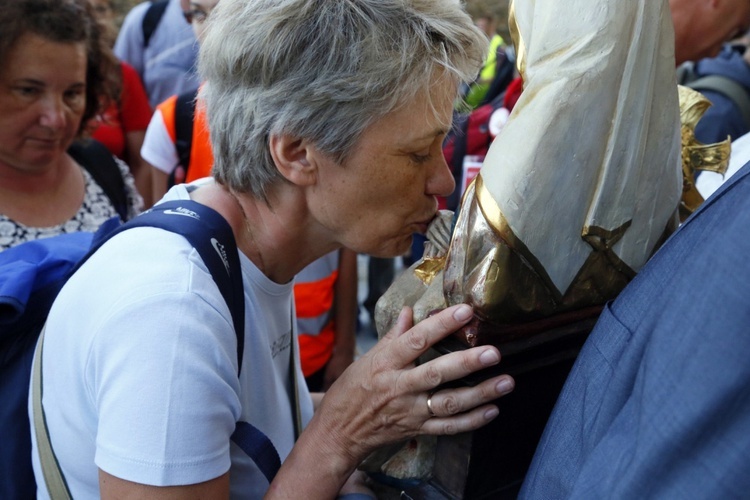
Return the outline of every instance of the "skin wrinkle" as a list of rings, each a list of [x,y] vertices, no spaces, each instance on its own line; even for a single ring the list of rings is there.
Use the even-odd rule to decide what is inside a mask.
[[[429,365],[425,368],[425,375],[424,377],[427,381],[429,383],[435,387],[438,387],[443,381],[441,374],[435,366]]]

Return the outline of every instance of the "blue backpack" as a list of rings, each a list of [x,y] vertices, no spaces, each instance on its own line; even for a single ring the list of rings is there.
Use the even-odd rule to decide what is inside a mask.
[[[0,478],[0,499],[24,499],[36,497],[36,487],[31,462],[31,434],[27,410],[31,368],[35,345],[56,295],[70,276],[107,240],[122,231],[135,227],[157,227],[183,235],[199,252],[231,311],[238,344],[238,366],[241,367],[244,342],[244,294],[238,252],[231,228],[222,216],[208,207],[188,200],[164,202],[122,225],[117,217],[107,220],[96,233],[72,233],[24,243],[0,253],[0,402]],[[280,466],[279,455],[268,438],[248,422],[238,422],[232,438],[255,462],[270,482]],[[217,241],[223,251],[220,255],[211,240]]]

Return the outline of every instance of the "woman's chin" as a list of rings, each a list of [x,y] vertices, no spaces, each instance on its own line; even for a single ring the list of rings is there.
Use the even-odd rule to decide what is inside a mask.
[[[380,245],[372,251],[368,252],[363,252],[371,256],[381,258],[393,258],[402,256],[406,254],[410,251],[412,243],[413,235],[410,235],[404,239],[394,240],[387,245]]]

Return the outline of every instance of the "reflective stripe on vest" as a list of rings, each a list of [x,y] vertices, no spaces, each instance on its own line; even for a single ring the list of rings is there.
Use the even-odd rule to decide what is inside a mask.
[[[331,357],[334,339],[335,325],[332,317],[336,282],[338,275],[339,251],[334,251],[313,262],[305,268],[296,276],[294,288],[295,304],[298,326],[301,364],[304,375],[309,376],[323,367]]]

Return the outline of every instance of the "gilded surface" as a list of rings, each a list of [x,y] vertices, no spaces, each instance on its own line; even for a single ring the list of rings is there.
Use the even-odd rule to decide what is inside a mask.
[[[680,161],[679,111],[673,53],[674,36],[668,2],[648,0],[617,1],[603,0],[556,2],[549,0],[515,1],[512,10],[520,58],[517,64],[524,77],[523,92],[502,131],[491,145],[481,171],[485,188],[512,231],[544,269],[555,288],[563,296],[595,250],[582,236],[587,227],[611,232],[630,224],[620,238],[611,245],[611,251],[632,270],[638,271],[655,249],[665,226],[679,204],[682,188]]]
[[[704,200],[695,185],[695,171],[702,170],[716,172],[723,175],[728,167],[731,148],[731,140],[728,136],[725,141],[708,145],[700,143],[695,136],[695,129],[699,121],[711,104],[701,93],[680,85],[679,90],[679,95],[681,126],[682,158],[683,190],[680,208],[680,214],[682,221],[699,207]]]
[[[427,257],[422,259],[419,265],[414,270],[414,274],[426,285],[430,285],[438,273],[444,269],[445,265],[445,257]]]
[[[482,324],[492,324],[491,333],[523,329],[524,323],[570,316],[611,299],[628,283],[673,228],[682,188],[679,112],[674,67],[674,33],[667,0],[524,0],[511,4],[509,24],[525,88],[503,129],[492,144],[479,175],[462,200],[442,271],[439,259],[416,264],[397,279],[376,306],[376,320],[381,334],[388,330],[404,305],[413,306],[415,323],[432,311],[456,303],[470,303]],[[467,346],[480,336],[467,332]],[[411,457],[410,449],[402,449],[401,457]],[[442,258],[443,251],[427,259]],[[513,325],[504,329],[494,325]]]
[[[516,21],[515,12],[515,2],[511,2],[509,8],[509,21],[508,23],[511,37],[516,53],[516,66],[519,74],[523,76],[525,72],[526,48]]]
[[[563,291],[557,290],[541,264],[512,230],[492,197],[488,195],[480,174],[470,189],[458,217],[444,275],[444,291],[448,305],[465,302],[473,304],[478,318],[498,324],[504,324],[528,321],[558,313],[602,303],[617,295],[636,273],[611,250],[630,226],[629,222],[611,232],[595,227],[586,227],[580,237],[591,246],[592,252],[569,287]]]

